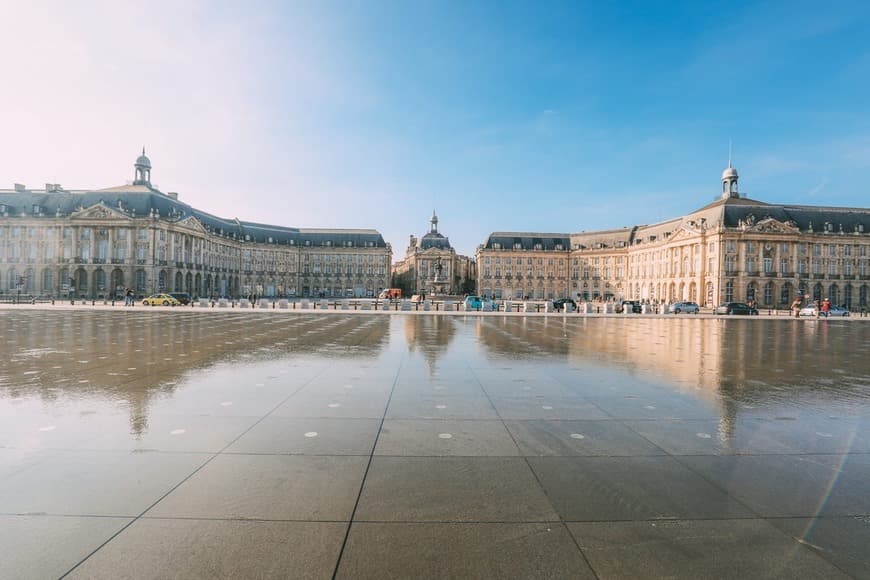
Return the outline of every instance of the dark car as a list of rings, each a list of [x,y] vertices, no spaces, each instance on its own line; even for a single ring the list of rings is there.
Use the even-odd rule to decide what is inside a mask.
[[[624,312],[626,307],[630,307],[632,313],[642,313],[642,306],[640,301],[625,300],[627,301],[622,301],[621,305],[615,310],[620,313]]]
[[[757,315],[759,314],[758,310],[744,303],[736,302],[723,303],[723,304],[716,308],[715,314],[720,315],[720,314],[727,315]]]
[[[554,300],[553,304],[555,312],[561,311],[564,307],[565,304],[570,304],[575,311],[576,309],[576,304],[574,300],[570,298],[562,298],[560,299]]]
[[[189,293],[183,292],[170,292],[169,295],[178,300],[181,305],[188,305],[191,299]]]

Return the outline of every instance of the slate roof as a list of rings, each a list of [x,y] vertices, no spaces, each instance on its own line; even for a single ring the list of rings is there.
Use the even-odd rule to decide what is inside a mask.
[[[78,210],[100,204],[123,212],[132,217],[147,217],[156,209],[163,220],[180,221],[193,216],[213,233],[238,239],[266,243],[272,238],[272,243],[300,245],[322,246],[327,240],[334,246],[346,246],[349,241],[355,247],[386,247],[386,243],[380,233],[373,229],[307,229],[264,224],[242,221],[235,218],[222,218],[193,207],[146,185],[126,185],[106,189],[87,191],[76,191],[0,190],[0,205],[4,205],[9,215],[33,217],[33,205],[40,206],[45,218],[54,218],[57,213],[66,216]]]
[[[420,238],[417,245],[423,250],[432,248],[443,249],[450,249],[451,246],[448,238],[437,232],[429,232]]]
[[[536,245],[540,244],[542,250],[552,251],[556,251],[556,246],[561,243],[562,251],[570,250],[570,239],[568,234],[556,233],[514,232],[494,232],[488,236],[483,245],[484,249],[493,249],[493,243],[500,243],[502,249],[513,249],[515,244],[520,244],[522,250],[534,250]]]

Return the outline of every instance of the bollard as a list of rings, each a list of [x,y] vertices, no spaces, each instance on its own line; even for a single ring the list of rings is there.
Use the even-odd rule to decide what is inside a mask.
[[[51,298],[51,304],[54,305],[55,305],[55,299],[53,298]]]
[[[95,301],[92,297],[92,306],[95,306]]]

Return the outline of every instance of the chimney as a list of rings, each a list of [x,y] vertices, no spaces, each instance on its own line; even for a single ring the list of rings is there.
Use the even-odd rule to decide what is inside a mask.
[[[23,184],[19,183],[15,183],[14,186],[14,190],[17,192],[26,192],[26,186]]]
[[[175,200],[179,199],[178,198],[178,193],[176,192],[167,192],[167,195],[171,198]]]

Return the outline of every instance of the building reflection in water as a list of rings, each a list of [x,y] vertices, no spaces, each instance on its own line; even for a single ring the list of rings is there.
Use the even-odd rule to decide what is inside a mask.
[[[0,319],[0,403],[8,414],[26,403],[39,403],[43,414],[57,409],[82,412],[125,413],[132,436],[148,431],[148,410],[184,392],[226,385],[236,388],[254,374],[286,373],[301,385],[301,374],[319,368],[377,367],[388,377],[403,356],[402,371],[432,378],[460,377],[470,373],[469,365],[529,364],[536,373],[569,382],[581,376],[594,377],[579,395],[610,387],[625,392],[636,384],[656,383],[660,393],[674,393],[705,403],[720,420],[719,438],[729,441],[740,417],[786,417],[816,410],[858,415],[870,408],[870,363],[864,355],[870,345],[870,325],[843,321],[682,318],[596,318],[412,315],[406,316],[327,314],[315,315],[178,311],[158,314],[139,308],[123,312],[75,311],[7,311]]]
[[[429,315],[418,316],[405,316],[403,323],[405,340],[408,353],[421,355],[425,361],[430,378],[436,375],[438,370],[438,361],[445,356],[456,334],[456,323],[453,316]]]
[[[373,316],[360,319],[339,315],[306,316],[261,314],[172,312],[153,313],[137,309],[123,313],[82,311],[49,312],[27,311],[5,314],[0,320],[0,330],[4,339],[0,349],[0,398],[15,402],[38,399],[47,407],[92,400],[128,410],[131,434],[140,434],[147,430],[148,409],[153,403],[195,383],[211,380],[223,365],[238,373],[243,366],[298,357],[311,358],[375,359],[389,340],[389,317]]]
[[[475,326],[477,336],[493,356],[516,360],[549,358],[579,369],[605,366],[614,370],[621,369],[630,377],[663,380],[667,388],[704,400],[718,408],[721,440],[730,440],[739,416],[779,415],[785,419],[808,410],[823,409],[856,416],[870,407],[870,362],[864,354],[870,345],[870,326],[853,322],[825,320],[793,320],[666,318],[494,318],[480,319]]]

